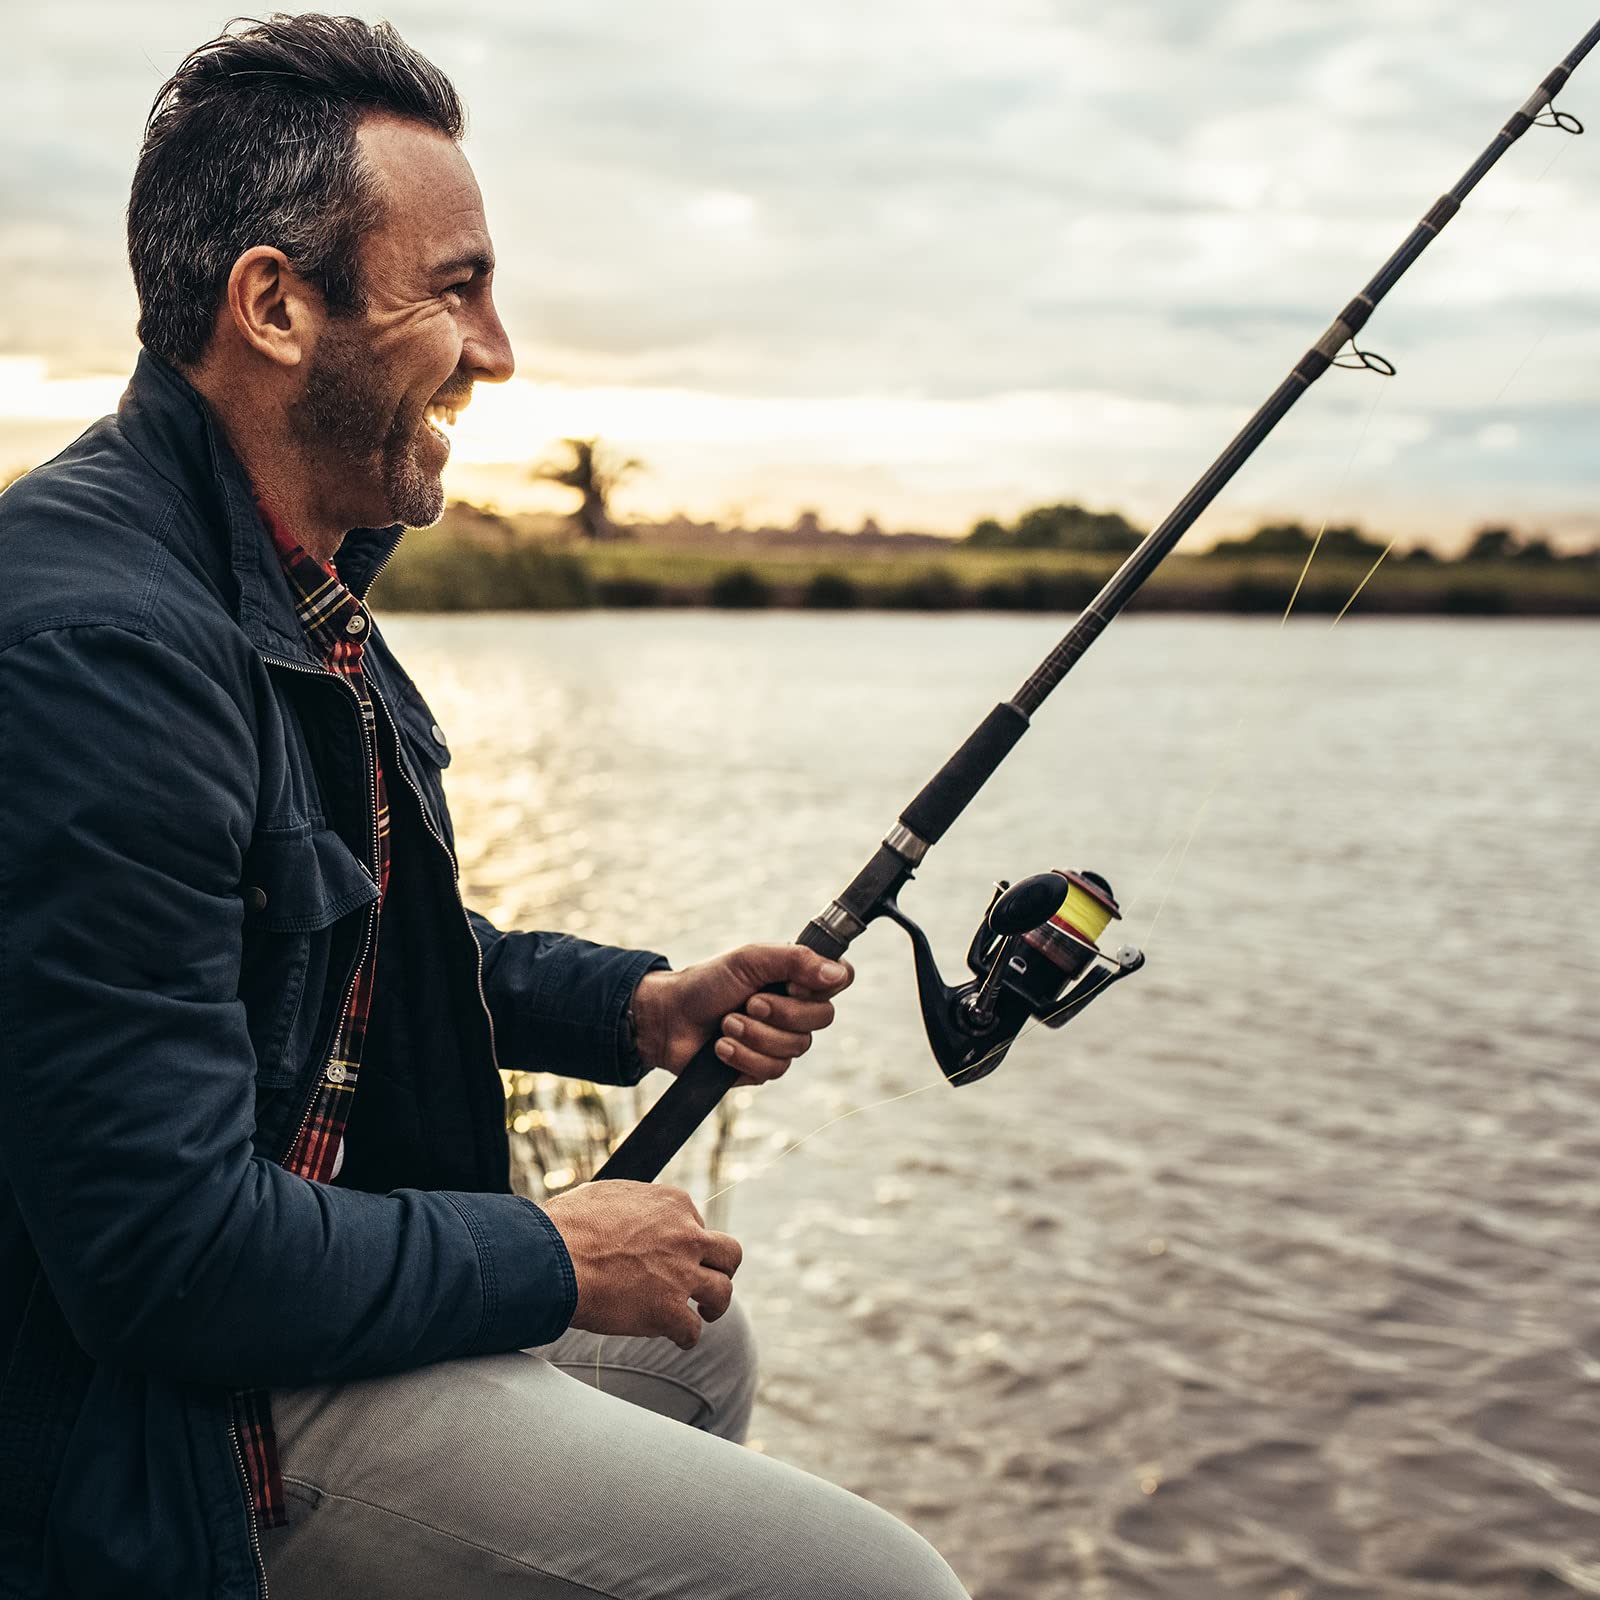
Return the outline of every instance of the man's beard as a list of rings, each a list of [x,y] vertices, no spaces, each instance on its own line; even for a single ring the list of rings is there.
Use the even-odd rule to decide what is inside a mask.
[[[336,320],[326,326],[311,361],[302,398],[289,410],[290,424],[317,470],[362,481],[376,470],[386,505],[386,519],[418,529],[438,522],[445,506],[442,479],[417,459],[416,448],[424,431],[421,418],[410,429],[393,410],[393,400],[385,390],[383,370],[360,339]]]

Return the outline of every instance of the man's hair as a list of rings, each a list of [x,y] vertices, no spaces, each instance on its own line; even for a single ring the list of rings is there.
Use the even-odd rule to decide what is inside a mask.
[[[383,217],[383,197],[357,146],[357,125],[366,113],[387,112],[424,124],[460,142],[465,120],[460,97],[445,74],[405,43],[388,22],[372,26],[352,17],[277,14],[262,20],[236,17],[219,36],[190,53],[156,96],[146,127],[127,212],[129,255],[140,305],[139,338],[145,347],[178,368],[197,364],[209,342],[233,263],[248,248],[264,245],[282,250],[297,271],[320,290],[333,314],[355,313],[366,306],[358,260],[360,241]]]

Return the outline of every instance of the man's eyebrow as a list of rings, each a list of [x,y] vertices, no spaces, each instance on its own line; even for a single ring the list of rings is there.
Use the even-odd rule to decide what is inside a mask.
[[[433,266],[432,275],[438,277],[469,271],[477,275],[486,277],[494,271],[495,262],[492,256],[484,251],[450,259]]]

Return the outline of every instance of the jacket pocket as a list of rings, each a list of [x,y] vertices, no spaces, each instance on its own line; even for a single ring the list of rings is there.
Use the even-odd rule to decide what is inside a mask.
[[[308,1061],[327,983],[341,979],[333,964],[339,923],[377,901],[379,891],[367,869],[333,830],[319,829],[303,833],[259,835],[248,852],[241,892],[246,912],[240,987],[257,1062],[256,1079],[261,1088],[280,1087],[294,1081]]]
[[[390,709],[401,756],[421,792],[428,823],[445,841],[453,853],[455,841],[443,787],[442,772],[451,763],[451,754],[442,729],[427,704],[408,682],[385,691],[385,702]]]

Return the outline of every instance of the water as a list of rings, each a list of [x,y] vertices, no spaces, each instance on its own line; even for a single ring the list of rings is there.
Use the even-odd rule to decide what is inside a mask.
[[[991,1079],[953,1092],[937,1080],[919,1030],[904,936],[880,924],[851,952],[860,973],[835,1028],[784,1082],[749,1097],[731,1224],[748,1249],[738,1285],[764,1339],[760,1446],[867,1494],[926,1532],[982,1600],[1025,1596],[1419,1600],[1600,1594],[1600,916],[1597,718],[1600,629],[1580,624],[1270,621],[1130,617],[1106,633],[903,897],[954,972],[994,877],[1090,865],[1114,882],[1150,964],[1061,1033],[1034,1032]],[[743,941],[791,937],[850,877],[907,800],[994,700],[1014,689],[1065,626],[1063,619],[657,615],[395,620],[388,629],[454,741],[451,789],[471,897],[504,920],[663,949],[681,964]],[[783,1145],[856,1106],[871,1107],[774,1161]]]

